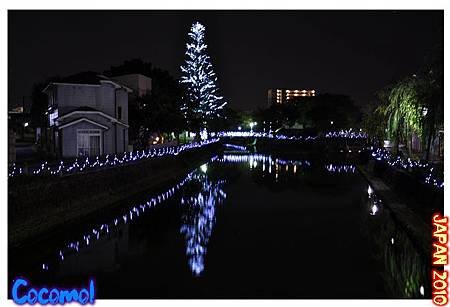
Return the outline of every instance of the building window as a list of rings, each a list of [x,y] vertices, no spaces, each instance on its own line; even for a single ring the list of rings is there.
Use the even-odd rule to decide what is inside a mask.
[[[56,109],[51,113],[49,115],[49,124],[50,126],[54,126],[55,125],[58,118],[58,109]]]
[[[118,115],[117,114],[118,120],[120,120],[122,119],[122,108],[123,107],[119,106],[117,111]]]
[[[77,156],[97,156],[101,154],[101,129],[77,129]]]

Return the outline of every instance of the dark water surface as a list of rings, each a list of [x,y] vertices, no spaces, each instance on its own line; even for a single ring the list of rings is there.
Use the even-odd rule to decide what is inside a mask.
[[[418,298],[429,297],[429,260],[418,252],[405,233],[393,222],[390,213],[376,197],[354,166],[347,162],[311,161],[299,158],[283,158],[266,155],[229,153],[218,157],[162,189],[125,201],[116,209],[98,215],[79,226],[51,236],[31,252],[10,259],[9,280],[19,275],[26,276],[34,284],[78,286],[86,285],[89,277],[95,277],[99,298]]]

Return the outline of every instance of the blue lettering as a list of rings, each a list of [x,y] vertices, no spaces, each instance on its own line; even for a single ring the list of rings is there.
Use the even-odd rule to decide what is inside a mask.
[[[89,293],[90,293],[89,298],[90,304],[94,304],[95,296],[95,287],[94,282],[95,281],[91,280],[89,282],[89,290],[90,288]]]
[[[59,294],[59,290],[57,289],[53,289],[50,291],[49,298],[49,303],[53,305],[56,305],[58,302]]]
[[[70,291],[66,290],[62,290],[59,297],[59,303],[61,304],[68,303],[74,301],[78,301],[78,299],[79,295],[77,290],[74,289]]]
[[[30,305],[34,305],[37,301],[38,293],[36,290],[37,289],[31,288],[28,292],[28,302]]]
[[[18,297],[18,288],[21,286],[27,286],[27,281],[21,278],[18,278],[14,283],[12,289],[12,293],[13,301],[17,304],[21,305],[25,304],[27,300],[27,296]]]
[[[89,293],[86,289],[82,289],[79,294],[79,303],[83,305],[84,305],[88,302],[89,298]]]
[[[38,294],[38,300],[39,304],[44,305],[48,303],[48,298],[44,298],[44,294],[48,294],[48,289],[44,287],[44,288],[41,289]]]
[[[95,284],[93,279],[89,280],[89,287],[78,290],[76,289],[68,290],[55,288],[49,289],[45,287],[41,288],[31,288],[27,289],[28,281],[22,278],[17,278],[14,282],[12,288],[12,297],[14,302],[19,305],[22,305],[27,303],[31,305],[38,303],[42,305],[50,304],[55,305],[59,303],[61,305],[72,302],[78,302],[83,305],[88,304],[86,303],[94,304],[95,298]],[[22,286],[25,289],[21,289]]]

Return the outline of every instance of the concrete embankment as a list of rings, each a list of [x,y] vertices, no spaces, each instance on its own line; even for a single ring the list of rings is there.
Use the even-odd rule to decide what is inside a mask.
[[[395,190],[382,179],[376,175],[378,175],[373,169],[373,165],[368,164],[364,166],[360,165],[358,167],[359,171],[370,185],[378,197],[390,211],[392,217],[395,221],[407,234],[419,252],[426,256],[430,256],[432,243],[431,236],[431,217],[428,223],[428,214],[423,216],[424,212],[423,211],[412,210],[418,204],[412,205],[399,196],[396,190]]]
[[[10,248],[19,248],[56,229],[60,226],[78,222],[83,218],[120,201],[179,177],[196,167],[208,161],[210,157],[221,149],[220,142],[197,149],[186,151],[176,156],[167,156],[146,160],[128,165],[92,172],[75,174],[62,177],[49,176],[10,178],[8,185],[8,242]]]

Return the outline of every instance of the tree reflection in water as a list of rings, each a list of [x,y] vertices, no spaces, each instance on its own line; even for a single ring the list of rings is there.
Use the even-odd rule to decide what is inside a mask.
[[[402,228],[395,223],[388,208],[384,208],[383,204],[370,186],[368,187],[367,208],[368,214],[364,223],[371,239],[375,260],[376,258],[382,267],[381,275],[385,282],[385,287],[392,297],[397,298],[431,298],[430,281],[431,260],[428,255],[412,242],[410,238]]]
[[[194,173],[190,181],[185,188],[182,195],[181,202],[185,209],[182,219],[182,225],[180,231],[184,236],[186,241],[186,253],[190,269],[195,276],[200,276],[204,270],[205,266],[204,259],[206,255],[208,243],[215,223],[216,206],[222,204],[226,197],[223,187],[225,181],[221,180],[212,180],[207,174],[207,164],[201,166],[199,170]]]

